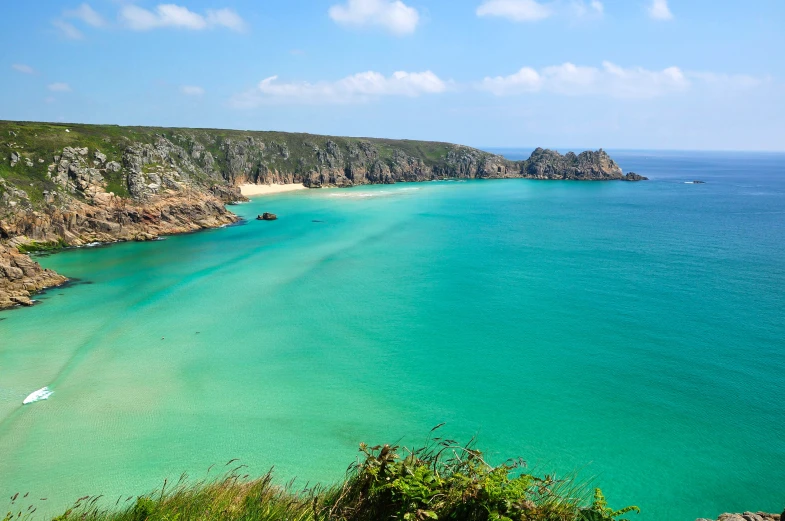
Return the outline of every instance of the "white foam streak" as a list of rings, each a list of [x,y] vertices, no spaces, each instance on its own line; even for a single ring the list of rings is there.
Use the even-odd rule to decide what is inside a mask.
[[[27,396],[23,401],[23,405],[26,405],[40,401],[48,399],[53,393],[47,386],[43,388],[39,389]]]

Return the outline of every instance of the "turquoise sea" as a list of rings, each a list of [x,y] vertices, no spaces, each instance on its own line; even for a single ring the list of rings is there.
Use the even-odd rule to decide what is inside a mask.
[[[194,478],[220,473],[228,460],[239,457],[253,475],[274,467],[281,482],[297,477],[299,484],[338,481],[362,441],[421,444],[431,427],[446,421],[442,432],[462,441],[474,436],[494,461],[521,455],[535,471],[594,477],[613,505],[639,504],[641,521],[688,520],[732,510],[783,510],[785,495],[785,154],[768,154],[612,151],[621,166],[652,178],[643,183],[593,183],[516,180],[423,183],[307,191],[260,198],[232,209],[248,220],[240,225],[157,241],[72,250],[38,259],[43,264],[79,281],[44,293],[38,306],[0,313],[0,512],[11,494],[28,492],[42,511],[63,510],[71,501],[88,494],[103,494],[111,501],[151,490],[185,472]],[[24,396],[46,385],[54,391],[50,399],[22,407]],[[252,220],[264,210],[280,215],[275,223]],[[527,156],[527,150],[504,150],[512,158]]]

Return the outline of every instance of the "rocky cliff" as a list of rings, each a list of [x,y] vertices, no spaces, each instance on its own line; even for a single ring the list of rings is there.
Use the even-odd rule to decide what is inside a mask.
[[[238,186],[244,183],[269,184],[301,183],[310,188],[419,181],[452,178],[481,179],[510,178],[637,181],[645,178],[626,173],[603,151],[563,154],[538,148],[527,161],[509,161],[501,156],[468,147],[437,142],[331,137],[289,133],[6,122],[0,122],[0,234],[4,255],[0,270],[0,309],[48,285],[63,283],[60,277],[44,270],[34,273],[36,264],[8,244],[78,246],[86,243],[152,239],[160,235],[185,232],[224,225],[238,220],[224,205],[242,199]],[[22,270],[26,278],[23,282],[17,269]]]
[[[28,256],[20,253],[15,246],[7,244],[0,244],[0,309],[21,305],[32,305],[31,294],[46,288],[60,285],[66,282],[66,278],[50,270],[45,270]]]

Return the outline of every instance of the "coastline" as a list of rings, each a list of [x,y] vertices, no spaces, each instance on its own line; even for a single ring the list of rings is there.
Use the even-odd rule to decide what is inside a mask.
[[[268,195],[301,190],[306,190],[309,188],[300,183],[282,184],[254,184],[247,183],[239,185],[241,193],[245,197],[250,197]]]

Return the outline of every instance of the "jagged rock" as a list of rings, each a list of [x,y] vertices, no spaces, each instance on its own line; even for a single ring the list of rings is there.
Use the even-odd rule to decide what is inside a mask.
[[[271,213],[266,212],[262,214],[257,216],[257,220],[263,220],[268,221],[277,220],[277,215],[272,213]]]
[[[94,153],[94,157],[98,164],[102,165],[106,163],[107,157],[106,155],[97,150]]]
[[[116,161],[112,161],[107,163],[105,167],[108,172],[112,172],[114,173],[118,172],[122,169],[122,165]]]
[[[45,288],[63,284],[68,280],[50,270],[44,269],[28,256],[22,254],[13,246],[0,244],[0,309],[21,305],[28,306],[34,304],[30,297],[33,293]]]
[[[785,519],[785,511],[781,514],[773,514],[761,512],[745,512],[741,514],[728,513],[722,514],[718,517],[717,521],[780,521]],[[701,518],[695,521],[713,521],[709,519]]]
[[[648,180],[648,178],[637,174],[633,172],[630,172],[625,175],[624,180],[629,181],[639,181]]]
[[[16,152],[11,152],[10,159],[10,163],[12,168],[13,167],[18,163],[20,159],[20,155]]]

